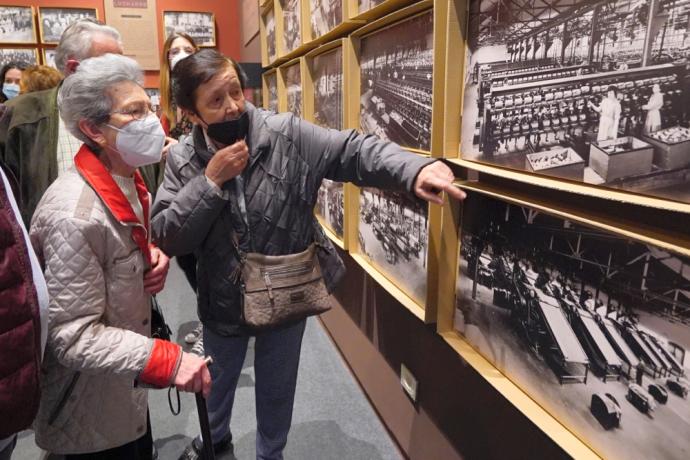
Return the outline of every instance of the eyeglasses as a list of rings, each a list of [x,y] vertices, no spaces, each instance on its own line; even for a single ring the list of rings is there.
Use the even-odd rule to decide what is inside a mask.
[[[150,103],[145,105],[143,104],[124,109],[111,111],[109,115],[119,114],[131,117],[134,120],[141,120],[145,118],[150,114],[154,112],[152,105]]]

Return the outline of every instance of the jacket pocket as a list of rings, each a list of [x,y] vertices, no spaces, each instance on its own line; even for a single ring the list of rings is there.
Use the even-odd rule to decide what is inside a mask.
[[[143,279],[144,275],[144,262],[143,257],[138,249],[127,256],[122,258],[115,259],[107,270],[105,281],[108,300],[108,304],[115,309],[107,313],[107,318],[112,314],[122,318],[128,316],[127,312],[132,310],[136,305],[140,304],[144,295]]]

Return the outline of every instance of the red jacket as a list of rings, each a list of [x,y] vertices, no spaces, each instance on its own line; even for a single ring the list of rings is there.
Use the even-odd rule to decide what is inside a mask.
[[[0,176],[0,411],[3,415],[0,419],[0,439],[22,430],[30,426],[36,414],[40,398],[39,377],[41,355],[39,307],[27,245],[22,229],[12,208],[4,182]]]

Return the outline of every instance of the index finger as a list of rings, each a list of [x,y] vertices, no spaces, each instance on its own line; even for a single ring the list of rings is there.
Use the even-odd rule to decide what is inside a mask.
[[[464,190],[463,190],[451,182],[444,185],[443,189],[450,197],[460,201],[464,200],[467,196]]]

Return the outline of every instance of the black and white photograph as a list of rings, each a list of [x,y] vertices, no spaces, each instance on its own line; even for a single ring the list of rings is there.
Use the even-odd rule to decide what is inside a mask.
[[[216,47],[215,15],[210,12],[195,12],[165,11],[163,14],[165,36],[167,37],[174,32],[182,32],[191,36],[199,47]]]
[[[97,10],[94,8],[51,8],[39,7],[39,21],[41,37],[41,42],[49,44],[57,44],[62,34],[67,27],[74,22],[81,19],[88,18],[97,20]]]
[[[22,44],[26,43],[31,44],[36,43],[36,34],[34,26],[33,13],[33,8],[29,6],[0,6],[0,44]]]
[[[265,77],[266,79],[266,86],[268,94],[268,104],[266,108],[271,111],[278,112],[278,93],[277,74],[274,72]]]
[[[280,0],[283,11],[283,51],[288,54],[298,48],[301,44],[302,39],[301,34],[301,0]]]
[[[38,64],[38,57],[36,49],[26,48],[0,48],[0,67],[1,67],[9,63],[16,62],[25,64],[26,66]]]
[[[274,61],[277,57],[276,48],[276,29],[275,16],[272,8],[265,16],[264,20],[265,22],[266,37],[268,62],[270,63]]]
[[[368,257],[372,264],[397,286],[420,305],[424,306],[426,302],[427,282],[428,222],[428,205],[418,200],[409,193],[386,191],[373,188],[360,188],[358,237],[360,252]]]
[[[311,67],[313,80],[314,96],[314,122],[318,125],[334,129],[342,129],[343,109],[342,103],[343,97],[343,78],[342,49],[339,47],[332,51],[318,55],[313,58]]]
[[[324,179],[318,191],[317,200],[315,210],[318,216],[320,216],[323,224],[340,238],[343,239],[344,229],[344,187],[342,183]]]
[[[361,38],[360,59],[361,95],[360,100],[360,126],[362,131],[416,150],[429,151],[431,139],[433,55],[433,13],[429,11]]]
[[[522,207],[475,192],[469,192],[463,205],[454,325],[457,331],[490,362],[602,457],[626,459],[685,459],[690,457],[690,404],[688,400],[690,357],[685,357],[690,346],[690,259],[652,245],[527,207]]]
[[[358,0],[358,9],[359,13],[362,13],[367,11],[377,6],[387,0]]]
[[[57,67],[55,63],[55,56],[56,52],[54,48],[44,48],[43,51],[43,64],[57,69]]]
[[[464,86],[461,145],[461,158],[546,175],[690,203],[690,22],[687,2],[674,0],[571,0],[556,2],[541,0],[471,0]]]
[[[343,0],[310,0],[311,24],[311,33],[312,39],[318,38],[332,30],[342,22],[342,14]]]
[[[285,71],[285,81],[287,92],[287,110],[298,117],[302,117],[303,101],[302,95],[301,74],[300,64],[298,63],[288,67]]]

